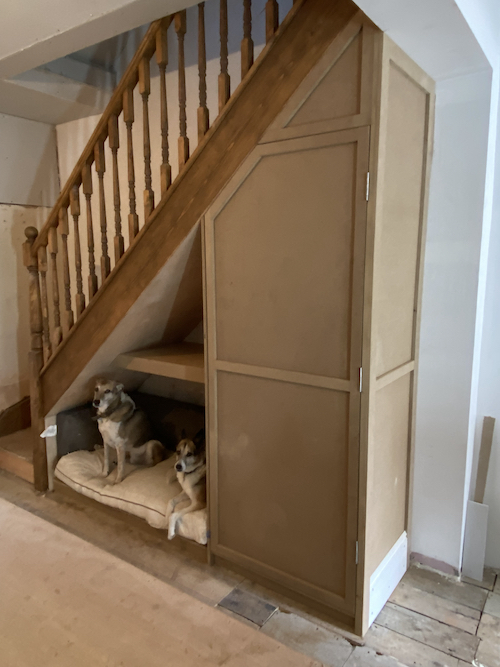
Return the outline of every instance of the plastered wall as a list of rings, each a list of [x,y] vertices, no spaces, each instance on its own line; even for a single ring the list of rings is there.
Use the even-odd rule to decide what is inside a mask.
[[[28,393],[29,308],[28,303],[28,273],[23,264],[22,253],[22,244],[25,239],[24,230],[27,226],[41,227],[55,198],[58,187],[55,132],[52,126],[11,116],[0,115],[0,343],[0,411],[13,404]]]

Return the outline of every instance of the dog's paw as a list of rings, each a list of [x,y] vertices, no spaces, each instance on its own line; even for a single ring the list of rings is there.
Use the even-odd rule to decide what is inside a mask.
[[[176,526],[178,518],[178,513],[174,513],[170,515],[169,522],[168,535],[168,539],[171,540],[175,537],[176,531]]]

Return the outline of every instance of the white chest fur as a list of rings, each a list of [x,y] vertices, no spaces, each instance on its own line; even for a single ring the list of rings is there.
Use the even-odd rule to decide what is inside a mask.
[[[113,421],[105,418],[98,420],[98,427],[101,434],[104,442],[109,446],[116,447],[124,443],[124,439],[119,436],[119,432],[120,422]]]

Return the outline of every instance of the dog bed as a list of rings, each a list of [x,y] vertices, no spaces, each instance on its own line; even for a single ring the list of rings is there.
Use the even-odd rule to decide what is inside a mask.
[[[176,479],[172,483],[168,481],[174,474],[175,455],[151,468],[147,468],[126,464],[125,472],[126,476],[120,484],[114,485],[100,475],[103,469],[103,448],[96,451],[81,450],[67,454],[60,459],[55,470],[55,476],[60,480],[78,492],[99,502],[125,511],[142,518],[152,527],[160,529],[168,529],[168,521],[165,517],[166,508],[169,500],[180,493],[182,489]],[[176,534],[195,541],[203,545],[207,543],[207,510],[203,509],[188,514],[178,521]],[[176,510],[181,509],[189,504],[189,500],[177,505]],[[116,466],[108,478],[112,482],[116,473]]]

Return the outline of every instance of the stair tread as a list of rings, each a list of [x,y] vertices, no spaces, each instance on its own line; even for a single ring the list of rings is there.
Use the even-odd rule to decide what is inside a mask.
[[[5,470],[33,484],[34,480],[33,453],[33,433],[31,429],[26,429],[1,437],[0,438],[0,469]]]
[[[204,347],[201,343],[183,343],[160,346],[121,354],[115,360],[115,364],[126,369],[144,372],[149,374],[204,383]]]
[[[31,429],[23,429],[25,430],[18,431],[12,434],[0,437],[0,449],[16,455],[32,463],[33,455],[33,435]]]

